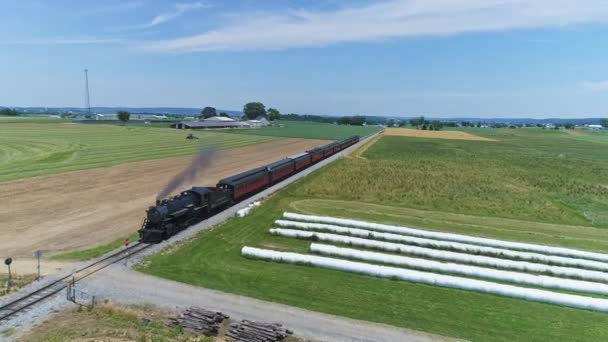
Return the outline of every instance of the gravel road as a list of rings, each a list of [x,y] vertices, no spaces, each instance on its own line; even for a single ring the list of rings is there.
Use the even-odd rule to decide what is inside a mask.
[[[119,265],[115,265],[83,283],[82,288],[87,292],[95,295],[102,299],[109,299],[123,303],[136,304],[147,303],[168,309],[176,309],[191,306],[199,306],[209,310],[220,311],[229,315],[234,319],[246,319],[280,323],[294,331],[297,336],[315,341],[347,341],[360,342],[383,341],[410,341],[414,342],[431,341],[454,341],[443,337],[381,324],[362,321],[306,310],[289,306],[198,287],[142,274]]]

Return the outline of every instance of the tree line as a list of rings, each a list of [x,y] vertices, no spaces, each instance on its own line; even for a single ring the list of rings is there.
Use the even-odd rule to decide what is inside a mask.
[[[296,113],[283,114],[278,110],[274,108],[266,108],[264,104],[260,102],[249,102],[244,105],[241,119],[248,120],[254,120],[260,118],[265,118],[271,121],[279,120],[292,121],[307,121],[327,123],[335,123],[341,125],[385,125],[389,127],[401,127],[409,125],[418,129],[425,130],[440,130],[446,127],[477,127],[506,128],[534,127],[547,128],[544,124],[537,123],[517,124],[476,122],[468,121],[428,120],[423,116],[415,117],[408,120],[403,120],[380,117],[359,115],[351,116],[325,116],[305,114],[294,114]],[[199,116],[200,119],[205,119],[216,116],[225,117],[231,117],[227,112],[217,112],[216,108],[208,106],[202,109]],[[0,116],[19,116],[17,110],[3,107],[0,111]],[[561,124],[557,123],[550,127],[556,129],[562,128],[569,129],[575,129],[575,123],[565,123]],[[121,121],[125,122],[130,120],[130,113],[126,111],[118,111],[117,118]],[[600,123],[603,127],[608,128],[608,118],[601,118]],[[62,117],[74,116],[77,114],[63,114]]]
[[[6,108],[2,108],[4,109],[0,109],[0,115],[5,116],[17,116],[18,114],[18,112],[14,109]]]

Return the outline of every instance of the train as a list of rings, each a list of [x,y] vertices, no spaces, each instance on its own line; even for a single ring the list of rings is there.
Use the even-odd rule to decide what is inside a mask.
[[[187,228],[263,190],[359,142],[360,136],[351,136],[351,137],[309,150],[299,154],[222,179],[213,187],[196,186],[184,191],[173,197],[157,201],[155,205],[148,208],[141,229],[138,231],[141,243],[159,243]]]

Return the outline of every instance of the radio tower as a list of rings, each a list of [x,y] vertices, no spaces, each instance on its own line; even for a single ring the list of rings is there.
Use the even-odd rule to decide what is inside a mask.
[[[85,106],[87,109],[87,113],[90,118],[91,113],[90,100],[89,90],[88,77],[88,69],[84,69],[85,77]]]

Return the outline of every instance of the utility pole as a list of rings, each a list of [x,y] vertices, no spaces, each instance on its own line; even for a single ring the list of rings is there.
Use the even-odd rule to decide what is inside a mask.
[[[88,69],[84,69],[85,77],[85,106],[87,109],[87,113],[89,116],[89,118],[91,114],[90,99],[89,89],[88,78]]]

